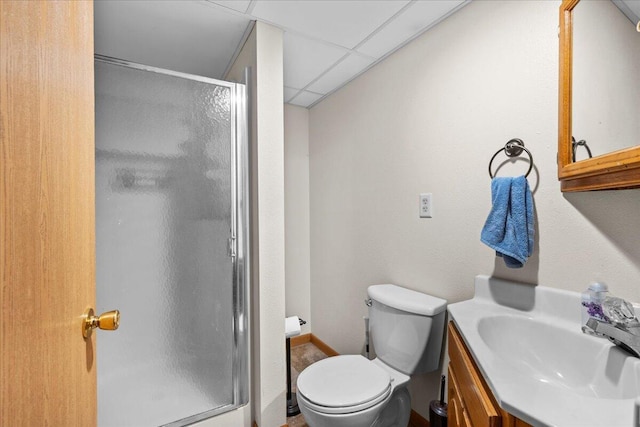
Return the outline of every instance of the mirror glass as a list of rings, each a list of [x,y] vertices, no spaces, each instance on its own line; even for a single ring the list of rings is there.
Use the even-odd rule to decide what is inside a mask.
[[[640,14],[640,1],[636,0],[580,1],[573,10],[573,53],[572,134],[576,141],[586,141],[587,147],[580,145],[575,149],[575,161],[588,159],[590,150],[594,157],[640,144],[640,33],[637,27]]]

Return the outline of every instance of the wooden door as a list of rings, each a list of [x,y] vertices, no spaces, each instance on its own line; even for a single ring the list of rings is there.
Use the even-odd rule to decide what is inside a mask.
[[[81,334],[81,315],[87,306],[93,306],[95,297],[94,186],[93,4],[89,1],[46,1],[0,0],[0,248],[2,261],[0,265],[0,426],[94,426],[96,422],[96,391],[95,338],[85,342]]]

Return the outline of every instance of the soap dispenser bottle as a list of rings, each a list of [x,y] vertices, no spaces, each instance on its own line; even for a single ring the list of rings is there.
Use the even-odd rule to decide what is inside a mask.
[[[582,293],[582,328],[583,332],[591,335],[602,336],[602,334],[597,333],[590,328],[586,327],[586,324],[590,317],[600,321],[608,322],[608,319],[604,313],[603,308],[603,304],[608,292],[608,288],[606,284],[598,282],[595,282],[590,284],[588,288]]]

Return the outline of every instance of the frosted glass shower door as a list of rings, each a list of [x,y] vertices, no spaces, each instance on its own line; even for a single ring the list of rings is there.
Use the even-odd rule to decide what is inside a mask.
[[[239,161],[236,142],[238,85],[114,61],[97,59],[95,63],[96,107],[96,273],[98,313],[114,306],[121,311],[121,324],[116,334],[100,334],[97,347],[98,389],[98,427],[178,425],[205,418],[246,403],[246,303],[234,237],[240,233],[237,206]]]

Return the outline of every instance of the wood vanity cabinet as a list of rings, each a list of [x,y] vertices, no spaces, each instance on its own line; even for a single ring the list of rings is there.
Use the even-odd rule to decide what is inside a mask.
[[[459,332],[453,322],[449,322],[448,328],[449,338],[449,353],[450,361],[448,369],[448,427],[531,427],[530,425],[500,408],[477,367]]]

